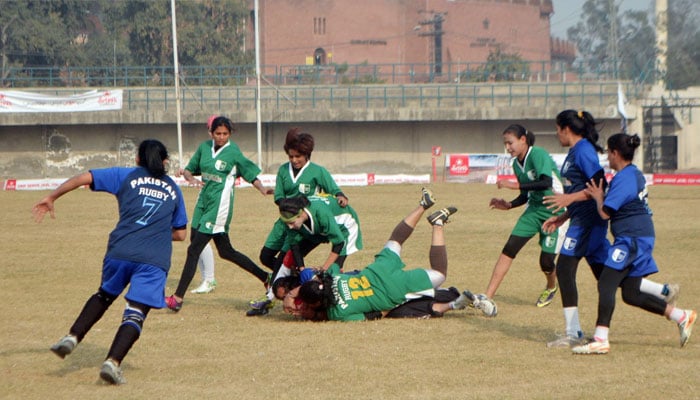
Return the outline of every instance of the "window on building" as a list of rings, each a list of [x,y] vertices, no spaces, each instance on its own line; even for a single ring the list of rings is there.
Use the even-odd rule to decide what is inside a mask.
[[[326,33],[326,18],[324,17],[314,17],[314,31],[313,29],[314,34],[321,35],[325,35]]]

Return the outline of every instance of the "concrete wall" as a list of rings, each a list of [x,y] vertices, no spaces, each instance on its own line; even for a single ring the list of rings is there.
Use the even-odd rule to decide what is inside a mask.
[[[296,125],[315,136],[316,144],[312,159],[335,173],[371,172],[380,173],[405,173],[422,174],[431,173],[431,146],[441,146],[444,153],[503,153],[501,133],[506,126],[519,121],[500,120],[480,121],[369,122],[281,123],[263,123],[261,147],[264,172],[274,174],[287,157],[282,148],[287,130]],[[87,169],[117,165],[133,165],[137,145],[142,139],[155,138],[165,142],[175,166],[179,164],[176,124],[106,124],[101,125],[56,125],[0,126],[0,179],[62,178],[71,176]],[[526,120],[521,122],[537,134],[537,144],[553,152],[565,152],[556,139],[554,125],[551,120]],[[258,161],[256,124],[240,124],[233,138],[251,160]],[[183,158],[187,161],[198,144],[208,137],[203,124],[184,124],[182,131]]]

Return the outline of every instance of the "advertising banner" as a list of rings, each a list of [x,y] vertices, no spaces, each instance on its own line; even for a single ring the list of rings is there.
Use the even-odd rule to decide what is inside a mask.
[[[123,95],[123,91],[119,89],[108,91],[94,91],[68,96],[54,96],[37,93],[17,91],[0,91],[0,113],[52,113],[75,112],[88,112],[118,110],[122,110]]]

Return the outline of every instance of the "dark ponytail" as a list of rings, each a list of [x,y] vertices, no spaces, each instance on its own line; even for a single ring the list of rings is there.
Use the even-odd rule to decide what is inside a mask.
[[[534,145],[535,141],[535,136],[533,132],[528,130],[520,124],[514,124],[507,127],[503,132],[503,134],[510,133],[514,135],[518,139],[524,136],[526,137],[526,144],[530,147]]]
[[[324,309],[335,304],[335,300],[332,289],[333,278],[330,274],[323,272],[316,275],[315,279],[310,280],[301,285],[299,292],[297,297],[306,304],[312,305],[320,302],[320,307]]]
[[[138,158],[139,160],[138,165],[147,169],[154,178],[160,178],[167,174],[164,161],[168,158],[168,153],[166,148],[160,141],[153,139],[146,139],[140,143],[138,151]]]
[[[599,133],[596,127],[598,124],[590,113],[582,110],[573,110],[565,110],[559,113],[556,118],[556,124],[562,129],[568,127],[574,133],[588,140],[598,152],[603,152],[603,148],[597,143],[599,139]]]
[[[632,135],[628,135],[624,133],[618,133],[609,137],[607,141],[609,151],[616,150],[625,161],[633,161],[635,150],[641,145],[641,138],[636,134]]]

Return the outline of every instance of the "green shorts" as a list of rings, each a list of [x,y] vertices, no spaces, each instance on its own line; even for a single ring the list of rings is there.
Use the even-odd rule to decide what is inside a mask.
[[[511,233],[514,236],[530,238],[539,233],[539,244],[543,253],[556,254],[560,246],[559,228],[550,234],[547,234],[542,231],[542,224],[549,218],[555,215],[548,209],[544,207],[539,207],[535,208],[529,207],[525,211],[519,218]]]

